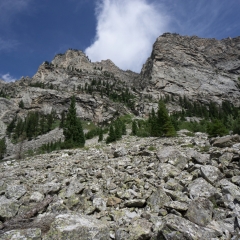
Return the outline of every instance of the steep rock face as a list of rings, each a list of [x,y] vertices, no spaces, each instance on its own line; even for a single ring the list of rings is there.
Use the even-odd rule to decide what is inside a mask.
[[[154,44],[151,56],[146,62],[142,69],[141,74],[146,93],[151,94],[156,98],[165,94],[187,96],[188,98],[207,103],[211,100],[219,103],[223,100],[228,100],[239,105],[240,94],[238,78],[240,74],[240,37],[230,39],[230,38],[219,41],[215,39],[205,39],[194,36],[192,37],[166,33],[159,37]]]

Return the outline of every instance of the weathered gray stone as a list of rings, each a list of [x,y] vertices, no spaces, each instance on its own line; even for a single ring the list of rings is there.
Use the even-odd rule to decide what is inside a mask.
[[[14,199],[8,199],[4,196],[0,196],[0,218],[3,219],[8,219],[13,217],[17,214],[20,204]]]
[[[171,201],[164,204],[165,207],[177,210],[184,211],[188,210],[188,204],[176,201]]]
[[[108,224],[89,216],[76,215],[72,214],[64,214],[62,215],[58,215],[54,221],[51,225],[51,227],[49,231],[46,235],[43,236],[43,240],[57,239],[59,240],[74,239],[78,239],[80,235],[82,240],[96,239],[103,240],[109,239],[109,233]]]
[[[39,202],[43,200],[44,199],[44,195],[38,192],[33,192],[31,196],[30,197],[30,201],[35,202]]]
[[[223,175],[218,168],[215,167],[210,165],[205,165],[200,168],[200,169],[202,177],[210,183],[213,184],[218,181],[222,178],[223,178]]]
[[[172,200],[168,197],[162,187],[158,187],[155,192],[152,193],[147,202],[147,204],[151,209],[154,212],[159,212],[160,209],[164,207],[164,204]]]
[[[144,206],[146,202],[145,199],[133,199],[125,201],[124,205],[127,207],[140,207],[140,208]]]
[[[28,228],[30,229],[19,230],[15,230],[9,231],[5,233],[1,236],[0,235],[1,240],[21,240],[41,240],[41,229],[37,228]]]
[[[105,211],[106,209],[106,200],[105,200],[101,198],[94,198],[93,201],[93,205],[96,209],[98,211]]]
[[[212,229],[206,228],[201,227],[181,217],[172,214],[168,214],[167,216],[163,218],[163,223],[159,230],[159,237],[161,236],[170,237],[171,235],[175,238],[172,239],[209,239],[215,238],[219,236],[219,232],[216,231]],[[174,237],[179,236],[178,238]]]
[[[212,220],[213,208],[213,204],[208,199],[199,197],[201,198],[194,199],[190,204],[189,203],[187,214],[186,212],[186,217],[192,222],[197,224],[201,226],[205,226]]]
[[[5,196],[8,198],[18,199],[22,197],[26,192],[26,189],[24,185],[9,185],[6,190]]]
[[[217,139],[213,142],[213,146],[222,148],[227,147],[231,147],[234,143],[239,142],[240,142],[240,136],[238,135],[235,135],[231,136],[224,136],[218,139]]]
[[[151,238],[152,234],[151,227],[152,229],[152,223],[151,223],[145,219],[138,219],[132,223],[129,228],[129,240],[147,240]]]
[[[189,193],[191,198],[206,197],[210,197],[215,193],[217,192],[217,189],[215,188],[205,180],[202,178],[198,178],[188,185]]]

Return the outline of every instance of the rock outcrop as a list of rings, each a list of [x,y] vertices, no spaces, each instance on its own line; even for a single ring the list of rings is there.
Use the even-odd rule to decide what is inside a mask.
[[[228,100],[239,106],[240,100],[239,82],[238,78],[240,74],[240,37],[224,39],[220,41],[215,39],[206,39],[195,36],[189,37],[176,34],[165,33],[157,39],[153,46],[153,50],[151,56],[142,68],[141,75],[143,80],[142,84],[145,88],[144,94],[151,94],[155,98],[168,94],[173,97],[186,95],[188,98],[205,103],[212,101],[220,103],[224,100]]]

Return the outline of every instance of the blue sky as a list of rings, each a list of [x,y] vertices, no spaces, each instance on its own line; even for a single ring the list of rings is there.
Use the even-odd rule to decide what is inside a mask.
[[[110,59],[122,69],[130,69],[139,73],[142,65],[151,52],[152,46],[157,37],[165,32],[174,32],[184,35],[196,35],[202,37],[222,39],[223,38],[240,36],[240,0],[140,0],[27,0],[0,0],[0,78],[9,81],[25,76],[33,76],[42,62],[46,60],[51,61],[56,53],[63,53],[69,48],[79,49],[85,51],[92,61],[98,61],[106,59]]]

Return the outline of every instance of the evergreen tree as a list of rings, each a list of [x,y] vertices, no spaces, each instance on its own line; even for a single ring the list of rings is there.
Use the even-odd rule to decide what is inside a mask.
[[[3,159],[4,155],[6,151],[6,146],[5,139],[0,139],[0,160]]]
[[[132,135],[135,135],[133,136],[137,135],[138,127],[136,121],[134,120],[132,124]]]
[[[99,135],[98,142],[104,141],[103,140],[103,131],[101,127],[99,130]]]
[[[211,124],[210,122],[207,127],[207,132],[211,137],[222,136],[227,134],[228,132],[226,128],[222,122],[223,121],[217,120],[219,119],[214,119]]]
[[[81,122],[77,117],[76,110],[76,103],[75,96],[72,96],[71,101],[71,103],[67,114],[66,121],[63,132],[65,137],[65,141],[69,144],[70,142],[70,145],[75,146],[83,147],[85,143],[85,139],[82,127]]]
[[[19,103],[19,107],[23,109],[24,107],[24,103],[22,99]]]
[[[169,116],[168,113],[167,109],[163,101],[160,101],[159,104],[159,108],[157,114],[157,131],[156,135],[159,136],[160,136],[164,135],[169,137],[171,136],[175,136],[176,134],[176,132]]]
[[[109,134],[106,140],[106,143],[108,143],[116,141],[116,138],[115,131],[112,125],[110,127]]]
[[[61,113],[61,118],[59,127],[62,128],[64,127],[65,119],[65,113],[64,109]]]

